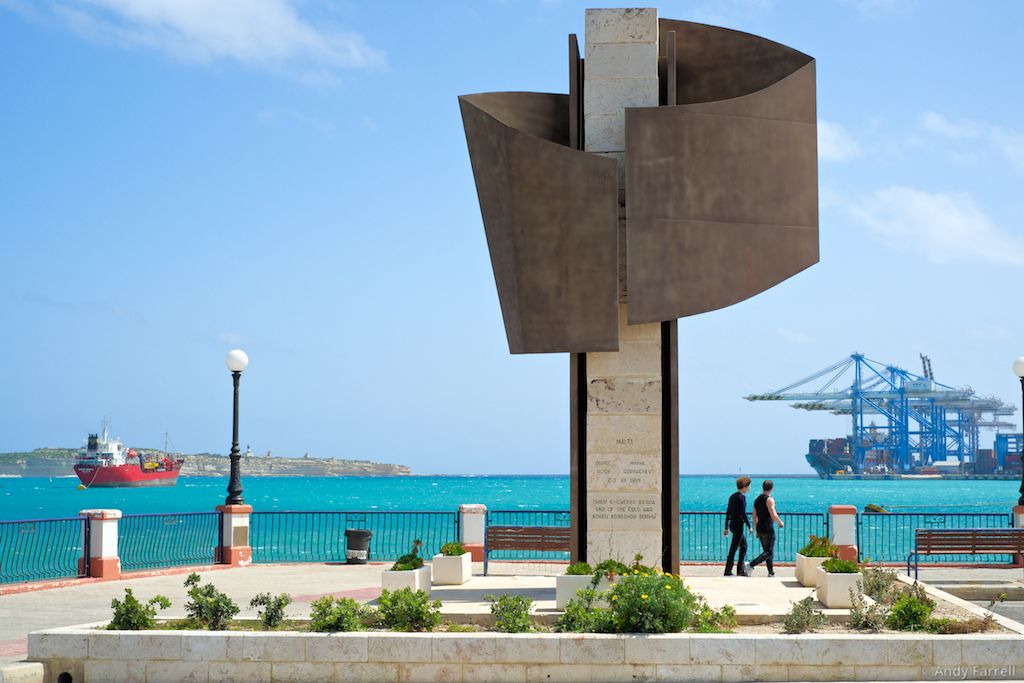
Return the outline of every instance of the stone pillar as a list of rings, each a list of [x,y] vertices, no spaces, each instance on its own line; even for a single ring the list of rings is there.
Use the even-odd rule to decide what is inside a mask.
[[[656,9],[592,9],[586,11],[585,72],[583,92],[584,150],[617,159],[619,166],[619,280],[620,286],[619,351],[573,356],[573,430],[574,522],[582,547],[573,546],[575,559],[632,561],[636,553],[642,554],[645,562],[678,572],[678,500],[676,435],[675,322],[627,325],[626,257],[624,164],[625,144],[625,108],[659,106],[658,55],[658,18]]]
[[[851,505],[831,505],[829,508],[830,520],[831,540],[839,549],[838,555],[840,559],[857,561],[858,557],[856,522],[857,508]]]
[[[88,575],[93,578],[118,579],[121,575],[121,568],[118,547],[118,521],[122,516],[121,510],[112,509],[87,509],[79,512],[80,516],[89,518],[89,545],[87,549],[89,559],[88,564]]]
[[[250,515],[253,509],[249,504],[240,505],[225,505],[217,506],[216,510],[221,513],[221,546],[218,550],[216,559],[218,563],[236,566],[245,566],[252,563],[252,551],[249,540],[250,520]]]
[[[460,540],[465,550],[469,551],[474,562],[484,562],[484,539],[487,509],[485,505],[479,504],[461,504],[459,508]]]

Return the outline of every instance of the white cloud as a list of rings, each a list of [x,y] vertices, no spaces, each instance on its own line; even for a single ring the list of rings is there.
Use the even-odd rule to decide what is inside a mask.
[[[860,202],[847,204],[845,208],[877,237],[892,247],[904,251],[919,253],[936,263],[979,261],[1004,265],[1024,266],[1024,238],[1010,233],[995,224],[985,212],[977,206],[972,197],[965,193],[933,193],[902,186],[892,186],[877,190]]]
[[[817,127],[819,157],[824,161],[842,162],[861,156],[863,152],[859,144],[846,130],[841,124],[822,120],[818,120]]]
[[[999,153],[1020,170],[1024,170],[1024,132],[1016,131],[980,121],[965,119],[954,121],[935,112],[927,112],[921,119],[922,127],[930,132],[952,140],[982,140]]]
[[[245,65],[288,74],[301,80],[320,83],[333,78],[333,70],[378,66],[385,62],[384,54],[367,43],[359,34],[335,28],[316,25],[300,16],[293,0],[48,0],[47,7],[52,15],[76,33],[91,40],[154,49],[185,61],[200,62],[231,60]]]

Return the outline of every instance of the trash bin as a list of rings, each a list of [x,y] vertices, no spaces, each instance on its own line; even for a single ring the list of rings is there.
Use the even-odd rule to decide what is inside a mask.
[[[346,541],[346,560],[347,564],[366,564],[369,557],[369,543],[373,533],[367,529],[346,529],[345,533]]]

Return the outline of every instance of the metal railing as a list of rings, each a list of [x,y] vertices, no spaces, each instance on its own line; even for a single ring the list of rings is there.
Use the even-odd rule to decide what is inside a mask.
[[[486,522],[487,526],[493,525],[500,526],[525,526],[566,527],[570,526],[570,512],[566,510],[497,510],[488,512]],[[511,550],[497,550],[489,553],[490,561],[521,561],[525,560],[542,561],[567,561],[570,553],[553,551]]]
[[[67,518],[0,521],[0,584],[64,578],[74,578],[86,575],[87,568],[83,559],[87,555],[83,550],[87,547],[88,519],[84,517]]]
[[[250,539],[254,562],[345,562],[346,529],[369,529],[371,533],[369,560],[393,560],[409,552],[415,540],[422,540],[421,556],[428,559],[439,551],[443,543],[459,540],[459,512],[425,511],[408,512],[396,511],[283,511],[279,512],[255,512],[251,514]]]
[[[725,516],[723,512],[683,511],[680,515],[680,558],[682,562],[725,562],[732,537],[724,535],[725,525]],[[810,535],[828,536],[828,515],[824,513],[803,513],[783,512],[778,514],[785,525],[781,528],[776,527],[774,561],[784,563],[795,561],[796,552],[806,544]],[[748,560],[761,553],[761,546],[754,531],[748,531],[746,535],[748,547],[747,556]]]
[[[217,549],[220,545],[221,516],[219,512],[193,512],[189,513],[145,514],[124,515],[119,521],[118,538],[118,549],[122,571],[133,571],[161,567],[187,565],[207,565],[215,563]]]
[[[890,563],[904,563],[914,547],[916,529],[1006,528],[1012,526],[1012,515],[1007,513],[861,513],[857,515],[857,543],[861,561]],[[921,563],[927,560],[943,563],[1006,563],[1013,560],[1009,555],[930,555],[921,557]]]

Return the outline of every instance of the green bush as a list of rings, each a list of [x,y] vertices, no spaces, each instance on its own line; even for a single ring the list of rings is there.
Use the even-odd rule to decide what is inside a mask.
[[[524,633],[533,630],[533,625],[530,615],[532,604],[532,598],[511,594],[503,594],[497,597],[491,594],[484,597],[489,601],[491,614],[495,617],[495,626],[498,631],[509,633]]]
[[[414,570],[424,567],[424,560],[419,555],[419,551],[422,545],[422,541],[418,539],[413,542],[413,546],[410,552],[398,558],[391,568],[392,571],[403,571]]]
[[[795,634],[814,630],[821,627],[825,622],[825,617],[823,613],[814,607],[814,598],[810,595],[793,604],[792,608],[783,621],[783,628],[786,633]]]
[[[861,594],[851,588],[849,592],[852,605],[850,625],[856,630],[879,631],[886,625],[887,611],[883,605],[877,602],[867,605]]]
[[[110,623],[107,628],[111,630],[144,630],[154,628],[157,608],[166,609],[170,607],[170,600],[162,595],[156,595],[147,602],[143,604],[134,596],[131,588],[125,588],[125,596],[123,601],[113,598],[111,604],[113,615]]]
[[[891,604],[896,594],[898,585],[897,572],[892,569],[880,567],[864,566],[863,570],[863,592],[877,603],[885,605]]]
[[[594,573],[590,565],[586,562],[576,562],[568,565],[565,573],[568,575],[590,575]]]
[[[651,570],[648,574],[635,567],[632,573],[620,577],[607,593],[612,625],[616,632],[627,633],[670,633],[683,631],[690,625],[698,609],[698,598],[687,589],[679,577]]]
[[[362,620],[367,610],[352,598],[335,598],[327,594],[313,602],[311,606],[310,630],[318,632],[342,632],[363,630]]]
[[[838,548],[826,537],[822,537],[811,535],[809,541],[798,553],[807,557],[835,557],[838,552]]]
[[[851,560],[844,560],[836,558],[831,558],[824,561],[821,566],[827,573],[844,574],[851,574],[859,572],[859,568],[856,562]]]
[[[928,597],[923,587],[916,583],[914,585],[906,588],[899,593],[894,600],[889,612],[886,622],[889,627],[896,630],[903,630],[916,631],[925,630],[936,603]]]
[[[441,546],[440,553],[444,556],[461,556],[466,552],[462,543],[458,541],[455,541],[446,543]]]
[[[191,573],[184,582],[184,586],[188,589],[190,600],[185,606],[186,613],[193,622],[210,630],[225,630],[235,615],[239,612],[239,608],[235,602],[225,594],[217,590],[213,584],[209,583],[203,586],[198,585],[201,579],[198,573]]]
[[[282,593],[275,597],[268,593],[259,593],[250,602],[250,608],[259,608],[257,614],[262,621],[265,628],[270,629],[278,627],[285,619],[285,609],[291,602],[290,596],[286,593]]]
[[[731,605],[726,605],[717,610],[710,607],[702,597],[698,602],[698,608],[690,630],[700,633],[725,633],[730,632],[736,627],[736,611]]]
[[[439,600],[430,601],[429,596],[422,590],[413,592],[411,588],[403,588],[395,591],[383,590],[378,603],[378,616],[383,627],[398,631],[430,631],[439,625],[441,620],[440,611],[441,604]]]
[[[621,576],[631,572],[630,568],[623,563],[618,561],[609,559],[598,563],[594,568],[594,574],[606,577],[610,579],[614,576]]]
[[[577,592],[577,596],[568,602],[563,613],[556,622],[555,630],[561,632],[574,632],[578,633],[595,632],[614,632],[611,610],[602,608],[593,608],[593,602],[598,598],[598,593],[592,589],[585,589]]]

